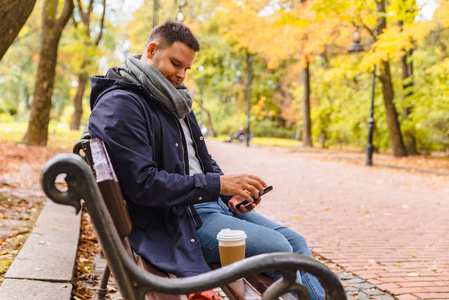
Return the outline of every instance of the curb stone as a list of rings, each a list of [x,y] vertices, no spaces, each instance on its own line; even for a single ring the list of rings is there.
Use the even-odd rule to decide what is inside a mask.
[[[48,199],[32,232],[5,275],[5,279],[0,288],[0,300],[19,300],[52,299],[59,300],[70,299],[72,290],[72,284],[80,231],[80,222],[81,214],[75,214],[74,208],[54,203]]]

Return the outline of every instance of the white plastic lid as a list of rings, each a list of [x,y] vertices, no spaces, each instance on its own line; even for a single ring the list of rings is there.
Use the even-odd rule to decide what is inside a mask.
[[[224,229],[223,229],[218,233],[217,238],[220,241],[235,241],[242,240],[246,239],[247,236],[245,232],[241,230],[232,230],[228,228]]]

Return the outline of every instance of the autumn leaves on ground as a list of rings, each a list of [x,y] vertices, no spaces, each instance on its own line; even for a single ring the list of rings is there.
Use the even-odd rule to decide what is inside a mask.
[[[1,163],[0,164],[0,263],[0,278],[2,279],[12,261],[18,252],[31,231],[34,223],[41,209],[45,203],[44,193],[40,191],[38,180],[42,167],[49,158],[59,151],[37,147],[31,147],[10,143],[0,142]]]
[[[3,280],[5,273],[29,235],[46,200],[39,183],[39,177],[43,167],[50,158],[59,153],[69,151],[62,149],[50,149],[43,147],[36,147],[8,142],[0,142],[0,155],[1,159],[0,168],[0,285]],[[98,243],[94,232],[90,224],[88,215],[83,212],[82,225],[82,230],[77,258],[77,267],[75,273],[74,283],[75,289],[73,295],[73,299],[93,299],[94,295],[90,291],[95,279],[91,273],[93,257],[99,252]]]
[[[71,152],[66,149],[50,149],[43,147],[35,147],[9,142],[0,142],[0,155],[1,159],[0,168],[0,280],[3,280],[4,275],[31,231],[40,211],[45,203],[46,198],[40,187],[39,180],[40,173],[47,160],[60,152]],[[98,285],[98,276],[91,273],[93,267],[92,262],[99,249],[95,234],[90,224],[88,215],[84,211],[82,221],[82,229],[77,260],[77,267],[74,282],[74,299],[94,299],[92,288]],[[375,154],[375,161],[391,165],[398,165],[449,173],[449,159],[443,155],[436,157],[409,157],[397,159],[387,155]],[[338,156],[338,152],[321,150],[319,159],[325,160],[334,159]],[[354,163],[354,160],[341,160],[347,163]],[[355,163],[364,164],[362,160]],[[326,152],[333,155],[326,156]]]

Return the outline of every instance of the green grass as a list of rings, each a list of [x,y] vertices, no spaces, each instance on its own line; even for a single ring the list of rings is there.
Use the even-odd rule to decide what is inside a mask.
[[[257,145],[267,146],[276,147],[297,147],[302,145],[302,142],[298,141],[298,140],[282,138],[259,137],[254,137],[250,142]]]
[[[284,147],[288,148],[293,147],[297,147],[302,145],[302,142],[292,139],[279,138],[267,137],[255,137],[250,140],[250,144],[265,146],[278,147]],[[211,137],[207,138],[216,139],[222,141],[226,141],[230,138],[229,137],[228,135],[220,135],[215,138]],[[236,141],[233,142],[236,143]]]
[[[47,148],[54,148],[71,149],[73,146],[81,136],[84,129],[84,127],[77,131],[72,131],[68,124],[62,123],[58,123],[51,121],[49,125]],[[10,122],[6,123],[0,123],[0,140],[4,141],[13,142],[21,142],[22,139],[27,130],[28,124],[27,122]]]

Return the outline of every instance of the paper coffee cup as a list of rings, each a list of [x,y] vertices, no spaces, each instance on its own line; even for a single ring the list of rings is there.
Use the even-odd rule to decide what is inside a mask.
[[[246,232],[239,230],[223,229],[218,233],[217,238],[219,242],[219,249],[221,265],[225,266],[237,261],[245,258],[245,248]]]

